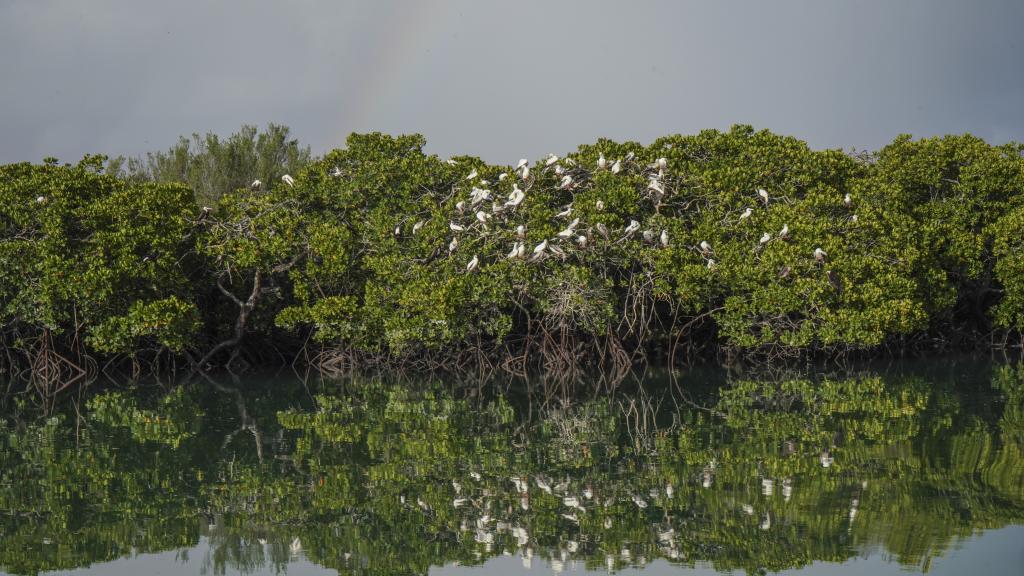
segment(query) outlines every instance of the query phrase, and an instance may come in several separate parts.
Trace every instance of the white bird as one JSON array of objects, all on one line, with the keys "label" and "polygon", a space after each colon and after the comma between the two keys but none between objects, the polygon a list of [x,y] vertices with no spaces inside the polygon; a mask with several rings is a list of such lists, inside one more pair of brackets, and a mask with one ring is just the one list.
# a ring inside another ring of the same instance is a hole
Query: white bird
[{"label": "white bird", "polygon": [[458,245],[458,240],[457,238],[453,238],[451,242],[449,243],[448,248],[450,253],[455,251],[457,249]]},{"label": "white bird", "polygon": [[586,247],[588,242],[588,238],[584,235],[579,235],[576,239],[577,244],[582,248]]},{"label": "white bird", "polygon": [[546,159],[545,166],[550,166],[555,163],[559,160],[558,156],[554,154],[549,154]]},{"label": "white bird", "polygon": [[664,196],[665,192],[663,185],[656,179],[650,179],[648,185],[648,189],[656,192]]},{"label": "white bird", "polygon": [[769,196],[768,192],[764,189],[760,187],[757,191],[758,196],[761,198],[765,205],[767,205],[769,201]]},{"label": "white bird", "polygon": [[414,235],[425,225],[425,221],[421,220],[414,224],[413,229],[412,227],[412,232]]},{"label": "white bird", "polygon": [[565,175],[562,179],[559,185],[559,189],[567,189],[572,186],[573,181],[572,177],[569,175]]},{"label": "white bird", "polygon": [[827,257],[827,253],[819,247],[814,250],[814,257],[816,262],[820,263],[824,262]]},{"label": "white bird", "polygon": [[521,158],[518,162],[516,166],[516,170],[520,170],[528,165],[528,160],[525,158]]},{"label": "white bird", "polygon": [[609,237],[609,233],[607,227],[602,223],[597,223],[595,228],[602,236],[606,241]]},{"label": "white bird", "polygon": [[509,207],[514,207],[519,205],[523,201],[525,197],[525,193],[520,189],[516,186],[514,186],[505,205]]},{"label": "white bird", "polygon": [[519,252],[520,247],[520,243],[516,241],[507,256],[507,259],[513,259],[517,257]]},{"label": "white bird", "polygon": [[[37,196],[36,201],[37,203],[41,203],[45,201],[45,197],[41,195],[39,196]],[[210,210],[206,210],[207,212]]]},{"label": "white bird", "polygon": [[449,227],[451,231],[457,232],[461,232],[465,230],[465,227],[453,222],[450,222]]},{"label": "white bird", "polygon": [[339,167],[335,166],[330,172],[331,177],[339,177],[343,174]]},{"label": "white bird", "polygon": [[526,250],[526,246],[524,242],[520,242],[518,247],[518,251],[517,252],[516,257],[521,259],[525,257]]},{"label": "white bird", "polygon": [[478,171],[475,169],[470,172],[470,174],[464,179],[468,180],[472,180],[478,176]]},{"label": "white bird", "polygon": [[789,231],[788,224],[784,224],[784,225],[780,232],[779,233],[779,237],[784,240],[788,239]]},{"label": "white bird", "polygon": [[655,240],[655,232],[652,230],[643,230],[643,238],[645,242],[649,243],[653,243]]},{"label": "white bird", "polygon": [[396,236],[400,236],[401,234],[401,225],[399,224],[398,226],[397,224],[394,230],[394,235]]},{"label": "white bird", "polygon": [[745,513],[749,515],[753,515],[754,511],[754,507],[748,504],[744,504],[743,503],[742,508]]},{"label": "white bird", "polygon": [[281,177],[282,181],[289,185],[291,187],[295,186],[294,185],[294,180],[290,175],[286,174]]},{"label": "white bird", "polygon": [[627,236],[637,231],[640,227],[639,222],[631,219],[630,223],[627,226],[624,230],[624,234]]},{"label": "white bird", "polygon": [[258,190],[262,185],[262,184],[261,180],[257,179],[255,179],[251,184],[250,186],[252,190]]},{"label": "white bird", "polygon": [[453,506],[454,508],[458,508],[466,504],[468,500],[469,499],[462,497],[457,498],[453,499]]},{"label": "white bird", "polygon": [[510,479],[513,483],[518,493],[523,493],[528,491],[528,483],[526,478],[517,476]]},{"label": "white bird", "polygon": [[563,498],[563,505],[572,508],[583,509],[578,498],[574,496],[567,496]]},{"label": "white bird", "polygon": [[829,468],[833,464],[834,460],[828,451],[822,451],[820,456],[820,460],[821,466],[825,468]]},{"label": "white bird", "polygon": [[458,201],[455,206],[457,211],[460,213],[464,212],[465,206],[465,201]]},{"label": "white bird", "polygon": [[769,232],[765,232],[762,236],[759,241],[759,244],[763,245],[767,243],[771,240],[771,236]]},{"label": "white bird", "polygon": [[580,221],[580,218],[575,218],[566,228],[558,233],[557,236],[561,238],[568,238],[572,236],[574,232],[574,230],[578,225]]},{"label": "white bird", "polygon": [[477,205],[485,200],[491,199],[491,194],[490,190],[478,188],[474,187],[471,191],[470,198],[471,202],[474,206]]},{"label": "white bird", "polygon": [[852,199],[851,194],[847,193],[844,196],[843,202],[845,206],[850,207],[852,204]]},{"label": "white bird", "polygon": [[571,214],[572,210],[572,205],[571,203],[565,207],[562,211],[556,214],[555,213],[555,217],[567,217]]},{"label": "white bird", "polygon": [[563,175],[565,171],[564,167],[560,165],[556,165],[554,171],[556,175],[561,176]]},{"label": "white bird", "polygon": [[595,204],[595,206],[596,210],[601,211],[604,209],[605,205],[603,201],[604,200],[597,200]]},{"label": "white bird", "polygon": [[851,221],[855,223],[858,221],[858,216],[855,214],[851,216]]},{"label": "white bird", "polygon": [[[548,241],[549,240],[545,239],[534,248],[533,251],[534,255],[539,255],[543,253],[547,249],[548,245]],[[544,487],[540,485],[540,481],[538,478],[538,486],[542,488]]]},{"label": "white bird", "polygon": [[618,174],[621,170],[621,162],[620,160],[616,160],[613,164],[611,168],[611,172],[614,174]]},{"label": "white bird", "polygon": [[632,497],[633,502],[641,509],[645,509],[648,505],[646,501],[640,496],[636,494],[633,494]]},{"label": "white bird", "polygon": [[466,266],[466,272],[470,272],[476,269],[479,263],[479,259],[477,255],[475,255]]},{"label": "white bird", "polygon": [[525,236],[526,229],[524,225],[521,224],[517,226],[516,230],[516,234],[518,238],[524,238]]},{"label": "white bird", "polygon": [[762,494],[766,496],[772,496],[774,492],[774,481],[769,478],[762,478]]},{"label": "white bird", "polygon": [[476,215],[476,219],[482,223],[486,223],[488,221],[487,220],[492,216],[483,211],[477,211],[475,217]]},{"label": "white bird", "polygon": [[751,216],[752,214],[752,208],[748,207],[741,213],[741,214],[739,218],[741,220],[745,219]]},{"label": "white bird", "polygon": [[504,173],[499,174],[498,181],[500,182],[507,178],[508,176],[508,174],[503,172]]},{"label": "white bird", "polygon": [[525,181],[528,178],[530,170],[529,166],[525,166],[522,169],[521,179]]},{"label": "white bird", "polygon": [[454,166],[457,164],[457,161],[451,158],[450,158],[445,161],[447,165]]},{"label": "white bird", "polygon": [[663,247],[668,247],[669,243],[669,237],[667,231],[668,230],[662,230],[660,236],[660,242]]},{"label": "white bird", "polygon": [[[535,480],[535,482],[540,489],[549,494],[553,493],[549,482],[546,478],[538,476]],[[547,244],[546,240],[542,244],[545,248]],[[535,248],[534,252],[536,253],[539,251]],[[539,246],[537,247],[542,249],[540,251],[544,250]]]},{"label": "white bird", "polygon": [[714,259],[708,259],[707,262],[707,268],[709,269],[713,269],[716,265],[716,263]]},{"label": "white bird", "polygon": [[711,253],[712,251],[711,245],[705,240],[700,242],[700,247],[702,254],[707,255]]},{"label": "white bird", "polygon": [[607,160],[603,154],[602,152],[600,155],[597,163],[598,169],[605,169],[607,166]]},{"label": "white bird", "polygon": [[667,163],[667,158],[663,157],[659,158],[658,158],[656,162],[659,169],[663,170],[667,169],[668,164]]},{"label": "white bird", "polygon": [[674,489],[672,485],[670,484],[666,484],[665,489],[665,493],[667,498],[672,498],[674,494]]}]

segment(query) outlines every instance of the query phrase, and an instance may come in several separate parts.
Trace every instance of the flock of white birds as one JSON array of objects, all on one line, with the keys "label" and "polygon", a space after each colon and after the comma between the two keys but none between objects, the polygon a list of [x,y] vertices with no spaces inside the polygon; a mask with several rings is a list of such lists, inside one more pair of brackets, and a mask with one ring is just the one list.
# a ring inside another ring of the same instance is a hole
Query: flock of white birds
[{"label": "flock of white birds", "polygon": [[[454,254],[463,243],[460,239],[475,232],[482,237],[500,224],[506,224],[520,207],[537,181],[536,174],[532,179],[529,161],[523,157],[510,172],[503,172],[498,177],[499,183],[512,176],[516,179],[507,197],[500,198],[488,187],[492,184],[474,169],[462,180],[471,186],[468,196],[455,203],[455,213],[447,225],[453,236],[448,245],[449,254]],[[588,227],[576,216],[571,201],[553,216],[565,227],[551,238],[545,238],[530,249],[526,242],[526,227],[521,224],[515,227],[515,240],[504,259],[538,262],[550,257],[567,259],[567,249],[573,244],[582,251],[592,244],[596,234],[606,241],[623,242],[634,236],[643,226],[634,218],[613,238],[612,232],[601,222]],[[573,192],[594,173],[578,165],[575,160],[550,154],[534,170],[551,171],[559,180],[557,190]],[[663,157],[640,169],[648,181],[646,189],[647,196],[657,207],[671,192],[665,181],[668,168],[667,159]],[[623,158],[610,161],[601,153],[596,163],[596,170],[619,174],[636,163],[634,153],[629,153]],[[640,234],[645,244],[669,248],[670,238],[667,230],[646,229]],[[694,249],[702,256],[708,268],[716,267],[713,246],[703,239]],[[790,236],[788,223],[775,235],[765,231],[759,240],[760,247],[775,239],[788,240]],[[481,265],[481,255],[474,254],[464,267],[467,273],[477,271]],[[758,188],[755,195],[766,208],[771,201],[771,196],[765,188]],[[822,265],[829,256],[820,246],[813,251],[814,262]],[[411,228],[411,235],[418,234],[427,222],[419,219]],[[754,213],[754,207],[746,207],[739,217],[742,222]],[[291,188],[295,186],[295,179],[286,173],[280,179]],[[328,174],[338,178],[344,173],[336,166]],[[850,193],[843,198],[844,206],[851,207],[853,202]],[[257,190],[263,185],[259,179],[252,181],[251,188]],[[604,210],[604,201],[597,200],[594,207],[599,211]],[[400,223],[394,230],[395,236],[401,236],[403,231]],[[450,158],[447,163],[454,166],[458,163]],[[851,220],[856,222],[858,216],[852,215]]]}]

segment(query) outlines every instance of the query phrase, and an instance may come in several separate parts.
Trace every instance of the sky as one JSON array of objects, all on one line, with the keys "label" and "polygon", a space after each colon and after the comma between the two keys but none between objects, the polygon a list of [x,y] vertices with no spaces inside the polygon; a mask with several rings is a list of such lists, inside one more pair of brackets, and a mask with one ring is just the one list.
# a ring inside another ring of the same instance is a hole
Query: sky
[{"label": "sky", "polygon": [[427,151],[441,155],[470,154],[498,164],[571,151],[600,137],[649,143],[659,136],[746,124],[801,138],[815,148],[876,149],[902,133],[924,136],[969,132],[995,143],[1024,139],[1024,2],[1017,0],[706,1],[604,0],[433,1],[189,0],[0,0],[0,163],[41,160],[48,155],[72,162],[87,153],[138,155],[170,147],[180,135],[211,131],[227,136],[244,124],[282,123],[317,155],[342,145],[349,132],[421,133],[428,139]]}]

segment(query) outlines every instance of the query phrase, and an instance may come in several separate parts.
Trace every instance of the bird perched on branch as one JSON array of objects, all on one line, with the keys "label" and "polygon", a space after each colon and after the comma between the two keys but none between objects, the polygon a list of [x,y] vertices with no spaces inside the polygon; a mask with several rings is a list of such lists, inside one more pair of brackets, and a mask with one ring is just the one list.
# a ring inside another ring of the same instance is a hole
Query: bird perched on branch
[{"label": "bird perched on branch", "polygon": [[825,262],[827,257],[827,253],[821,248],[819,247],[815,249],[813,254],[816,261],[818,264]]},{"label": "bird perched on branch", "polygon": [[281,177],[282,181],[291,187],[293,187],[295,182],[291,175],[286,174]]}]

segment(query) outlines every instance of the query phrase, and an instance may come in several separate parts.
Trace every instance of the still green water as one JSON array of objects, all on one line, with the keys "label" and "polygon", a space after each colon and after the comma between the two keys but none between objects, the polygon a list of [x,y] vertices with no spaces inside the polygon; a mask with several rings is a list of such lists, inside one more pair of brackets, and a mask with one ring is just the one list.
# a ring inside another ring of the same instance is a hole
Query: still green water
[{"label": "still green water", "polygon": [[587,381],[571,386],[538,382],[464,387],[442,382],[366,378],[316,383],[279,378],[197,383],[168,392],[121,389],[96,394],[68,413],[50,418],[6,416],[0,435],[0,572],[11,574],[509,574],[561,572],[663,574],[765,573],[838,574],[1023,574],[1024,539],[1024,367],[977,361],[942,361],[869,369],[811,378],[697,372],[681,375],[674,383],[653,375],[626,381],[612,393]]}]

